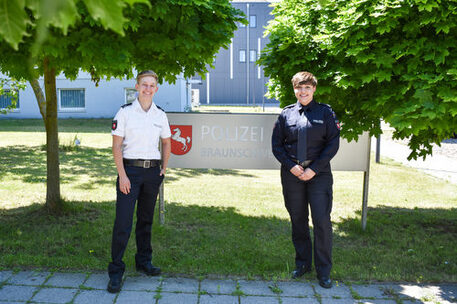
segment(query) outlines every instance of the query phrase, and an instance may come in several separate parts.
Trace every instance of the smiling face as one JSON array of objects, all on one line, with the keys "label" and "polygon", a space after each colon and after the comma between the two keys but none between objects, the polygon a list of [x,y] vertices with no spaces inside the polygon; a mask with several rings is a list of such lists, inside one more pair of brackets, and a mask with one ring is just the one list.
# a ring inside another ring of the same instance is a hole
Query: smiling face
[{"label": "smiling face", "polygon": [[146,76],[139,79],[139,81],[135,86],[136,91],[137,89],[138,95],[138,99],[142,101],[146,101],[150,102],[154,96],[158,89],[157,82],[157,81],[154,77],[150,76]]},{"label": "smiling face", "polygon": [[302,105],[306,105],[310,103],[312,101],[314,92],[316,91],[316,86],[314,86],[310,83],[306,83],[304,84],[298,84],[298,85],[294,87],[294,92],[297,99]]}]

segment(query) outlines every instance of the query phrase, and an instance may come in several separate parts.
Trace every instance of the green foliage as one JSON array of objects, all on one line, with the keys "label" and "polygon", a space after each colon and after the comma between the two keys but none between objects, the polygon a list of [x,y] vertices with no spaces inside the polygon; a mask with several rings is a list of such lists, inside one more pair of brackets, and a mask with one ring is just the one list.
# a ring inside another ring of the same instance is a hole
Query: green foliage
[{"label": "green foliage", "polygon": [[451,136],[457,129],[457,48],[455,42],[457,38],[457,0],[366,0],[362,1],[338,0],[325,3],[317,0],[286,0],[277,3],[273,11],[275,18],[266,29],[270,36],[270,41],[259,62],[265,66],[265,74],[271,77],[268,94],[281,100],[282,106],[295,102],[290,80],[297,71],[306,70],[315,74],[319,81],[316,97],[321,102],[331,104],[343,124],[342,135],[350,140],[355,139],[365,130],[374,135],[380,134],[379,120],[383,119],[395,128],[394,138],[409,138],[410,158],[424,157],[431,152],[431,145]]},{"label": "green foliage", "polygon": [[18,100],[18,92],[23,89],[24,89],[26,85],[24,81],[21,80],[11,79],[0,78],[0,96],[5,95],[10,97],[12,101],[10,105],[5,108],[0,108],[0,114],[5,114],[12,110],[16,108]]},{"label": "green foliage", "polygon": [[[235,29],[237,21],[243,22],[242,12],[232,7],[229,0],[212,1],[208,0],[193,1],[177,0],[0,0],[0,72],[10,78],[25,79],[31,83],[47,130],[47,155],[48,171],[46,203],[51,211],[60,201],[59,160],[57,134],[57,95],[55,87],[55,77],[62,73],[69,79],[75,79],[80,70],[90,72],[93,81],[97,84],[102,77],[131,78],[134,67],[138,70],[153,69],[158,73],[161,83],[164,79],[173,83],[179,73],[188,78],[197,73],[203,74],[221,46],[227,47]],[[37,80],[40,76],[44,76],[45,95]]]},{"label": "green foliage", "polygon": [[114,0],[106,1],[84,0],[64,0],[60,1],[48,0],[0,0],[0,51],[2,55],[0,59],[0,71],[11,77],[31,79],[44,74],[43,60],[48,57],[51,67],[56,69],[57,74],[62,72],[71,79],[76,77],[80,69],[91,73],[94,80],[98,81],[102,77],[132,77],[132,68],[143,69],[154,69],[160,76],[162,80],[174,81],[179,73],[183,73],[185,77],[204,72],[221,46],[227,47],[238,22],[242,20],[242,12],[233,8],[228,0],[221,1],[143,0]]}]

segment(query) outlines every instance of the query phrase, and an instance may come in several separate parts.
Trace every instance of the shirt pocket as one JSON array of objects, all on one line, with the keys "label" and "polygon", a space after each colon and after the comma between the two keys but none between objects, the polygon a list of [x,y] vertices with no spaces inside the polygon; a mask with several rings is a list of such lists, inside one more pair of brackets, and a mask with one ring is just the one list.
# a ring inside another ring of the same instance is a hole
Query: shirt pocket
[{"label": "shirt pocket", "polygon": [[325,136],[326,131],[326,127],[325,122],[322,118],[317,118],[319,119],[310,119],[310,125],[312,134],[321,137]]},{"label": "shirt pocket", "polygon": [[297,139],[298,133],[298,123],[296,119],[290,119],[285,121],[285,134],[288,141],[293,141]]},{"label": "shirt pocket", "polygon": [[141,122],[137,120],[133,119],[132,119],[128,121],[127,128],[126,127],[125,134],[126,138],[130,139],[131,140],[137,140],[141,135],[144,131],[144,124],[141,124]]}]

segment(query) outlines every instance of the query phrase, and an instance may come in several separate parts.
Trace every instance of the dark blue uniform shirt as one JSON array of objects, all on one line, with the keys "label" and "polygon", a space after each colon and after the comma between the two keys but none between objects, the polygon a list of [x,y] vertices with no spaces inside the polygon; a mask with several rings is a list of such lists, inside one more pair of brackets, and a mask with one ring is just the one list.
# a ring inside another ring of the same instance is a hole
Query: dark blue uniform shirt
[{"label": "dark blue uniform shirt", "polygon": [[307,140],[307,160],[313,160],[308,167],[316,173],[330,171],[330,160],[334,157],[338,150],[339,146],[340,129],[338,121],[331,107],[327,105],[318,103],[313,99],[307,106],[303,106],[298,102],[295,104],[285,107],[275,123],[272,136],[272,146],[273,154],[284,167],[289,170],[297,164],[297,145],[299,126],[299,120],[304,118],[300,115],[305,115],[308,119],[306,136]]}]

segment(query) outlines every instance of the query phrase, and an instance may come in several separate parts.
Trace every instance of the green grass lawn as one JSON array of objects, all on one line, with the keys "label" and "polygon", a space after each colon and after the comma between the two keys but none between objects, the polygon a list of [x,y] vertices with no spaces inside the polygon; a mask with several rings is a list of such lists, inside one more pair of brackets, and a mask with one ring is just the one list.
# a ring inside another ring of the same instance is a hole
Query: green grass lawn
[{"label": "green grass lawn", "polygon": [[[106,270],[110,257],[111,232],[114,218],[115,202],[115,168],[111,154],[110,120],[63,120],[59,122],[60,143],[67,146],[76,136],[81,140],[82,148],[61,153],[61,191],[66,203],[66,213],[59,217],[48,215],[43,207],[45,197],[46,155],[42,148],[46,138],[41,120],[0,120],[0,269],[43,268],[53,270]],[[238,276],[247,278],[288,279],[294,264],[294,256],[289,219],[283,203],[279,174],[277,170],[221,170],[169,169],[165,182],[166,224],[160,227],[157,216],[153,229],[153,263],[159,265],[167,274],[230,276]],[[379,164],[371,163],[369,203],[367,230],[362,232],[360,218],[363,174],[359,172],[334,172],[334,200],[332,218],[334,225],[334,267],[332,273],[334,279],[346,281],[374,281],[457,282],[457,186],[429,176],[385,159]],[[135,242],[132,237],[125,256],[128,271],[134,271]],[[312,279],[316,274],[307,274],[304,279]]]}]

